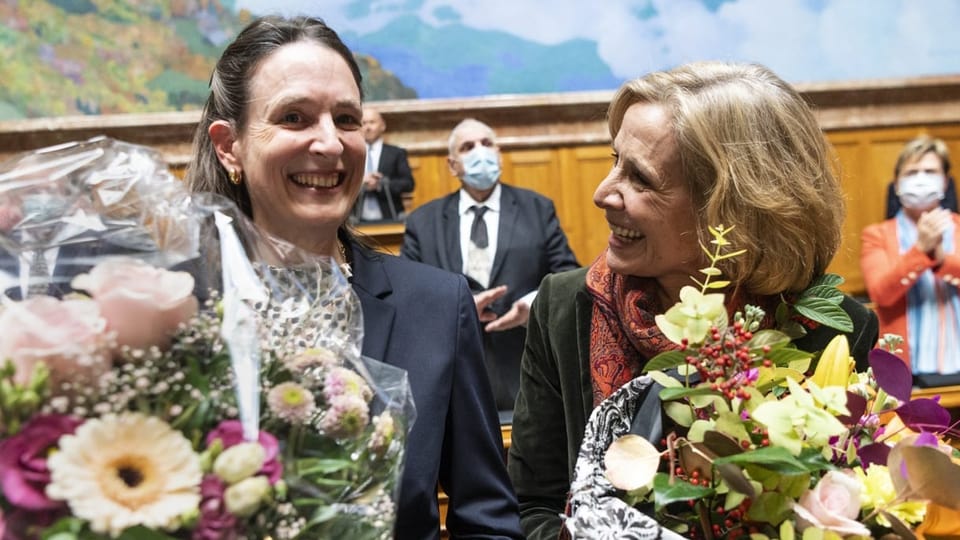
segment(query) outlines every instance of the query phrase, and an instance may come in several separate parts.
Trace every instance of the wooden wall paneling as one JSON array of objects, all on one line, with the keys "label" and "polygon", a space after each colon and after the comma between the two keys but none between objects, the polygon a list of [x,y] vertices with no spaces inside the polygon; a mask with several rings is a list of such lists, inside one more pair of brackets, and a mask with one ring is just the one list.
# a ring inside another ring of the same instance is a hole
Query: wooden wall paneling
[{"label": "wooden wall paneling", "polygon": [[558,190],[560,178],[560,166],[555,149],[522,149],[524,150],[502,151],[503,161],[502,181],[507,184],[532,190],[548,197],[553,198]]},{"label": "wooden wall paneling", "polygon": [[560,173],[558,192],[552,196],[556,208],[558,219],[563,230],[567,237],[571,249],[581,265],[588,264],[590,254],[586,252],[585,235],[586,225],[584,224],[581,210],[584,206],[576,160],[576,149],[570,148],[562,148],[557,151]]},{"label": "wooden wall paneling", "polygon": [[570,165],[566,167],[565,188],[564,193],[571,201],[564,206],[565,214],[561,216],[561,221],[567,228],[568,234],[571,238],[571,246],[581,265],[589,265],[606,246],[610,232],[602,211],[593,203],[593,195],[598,185],[609,173],[613,162],[608,144],[577,147],[567,150],[572,159]]},{"label": "wooden wall paneling", "polygon": [[432,200],[446,195],[459,188],[459,181],[449,173],[445,155],[427,154],[421,154],[415,158],[419,163],[417,176],[415,176],[416,186],[414,191],[413,204],[414,209]]},{"label": "wooden wall paneling", "polygon": [[845,282],[840,288],[850,294],[861,295],[865,289],[859,268],[860,240],[860,232],[866,224],[861,220],[865,214],[864,205],[872,202],[875,197],[865,196],[864,191],[869,194],[871,190],[864,190],[861,182],[864,177],[862,157],[866,151],[861,137],[854,134],[843,133],[833,135],[830,140],[838,162],[835,172],[839,177],[845,195],[846,207],[846,215],[843,227],[841,245],[827,271],[844,276]]}]

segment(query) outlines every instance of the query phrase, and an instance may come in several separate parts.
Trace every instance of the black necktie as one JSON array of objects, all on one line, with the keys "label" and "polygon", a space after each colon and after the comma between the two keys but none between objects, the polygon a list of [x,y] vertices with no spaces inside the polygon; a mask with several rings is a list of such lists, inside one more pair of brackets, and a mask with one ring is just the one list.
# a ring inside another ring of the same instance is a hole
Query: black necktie
[{"label": "black necktie", "polygon": [[475,214],[474,220],[471,227],[470,238],[471,242],[479,248],[486,248],[488,245],[488,234],[486,225],[483,218],[484,214],[488,209],[486,206],[479,206],[475,205],[470,208]]}]

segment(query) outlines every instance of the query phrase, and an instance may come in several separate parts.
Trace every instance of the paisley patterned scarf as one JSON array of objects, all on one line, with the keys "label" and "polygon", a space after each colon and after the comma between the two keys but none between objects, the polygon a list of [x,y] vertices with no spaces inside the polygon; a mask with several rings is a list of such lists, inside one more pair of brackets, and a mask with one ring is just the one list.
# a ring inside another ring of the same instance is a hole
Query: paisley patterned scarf
[{"label": "paisley patterned scarf", "polygon": [[[613,272],[607,265],[606,249],[589,268],[586,278],[586,286],[594,301],[591,321],[589,358],[594,406],[639,375],[646,362],[661,352],[680,349],[680,346],[670,341],[655,324],[655,316],[666,311],[656,296],[657,284],[655,279],[621,275]],[[775,296],[751,296],[734,291],[729,295],[727,309],[729,315],[749,304],[763,308],[767,316],[761,322],[762,329],[774,326],[775,307],[780,300]]]},{"label": "paisley patterned scarf", "polygon": [[638,375],[646,361],[661,352],[680,348],[663,335],[655,323],[654,316],[665,311],[656,297],[655,292],[657,285],[654,279],[616,274],[607,266],[605,250],[588,270],[586,278],[587,288],[594,300],[590,336],[590,366],[594,406]]}]

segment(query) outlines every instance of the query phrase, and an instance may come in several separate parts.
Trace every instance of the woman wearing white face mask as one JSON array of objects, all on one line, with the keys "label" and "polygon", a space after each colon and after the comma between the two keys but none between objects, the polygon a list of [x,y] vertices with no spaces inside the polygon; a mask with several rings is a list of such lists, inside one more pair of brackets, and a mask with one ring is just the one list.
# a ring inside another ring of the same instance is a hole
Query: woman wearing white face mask
[{"label": "woman wearing white face mask", "polygon": [[892,333],[904,337],[902,357],[909,362],[915,374],[937,373],[946,374],[960,372],[960,299],[957,288],[960,284],[960,216],[940,206],[944,196],[950,163],[947,147],[941,140],[923,136],[907,143],[898,159],[895,169],[897,194],[902,207],[896,216],[881,223],[869,226],[862,233],[861,265],[869,296],[874,303],[879,317],[881,334]]}]

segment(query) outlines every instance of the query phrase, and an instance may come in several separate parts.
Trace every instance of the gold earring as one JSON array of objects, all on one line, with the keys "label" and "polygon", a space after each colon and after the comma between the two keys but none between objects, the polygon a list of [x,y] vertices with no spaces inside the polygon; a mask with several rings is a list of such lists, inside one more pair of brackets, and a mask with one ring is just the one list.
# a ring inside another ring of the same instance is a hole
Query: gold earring
[{"label": "gold earring", "polygon": [[235,185],[240,185],[242,181],[242,173],[238,170],[230,170],[228,174],[230,182]]}]

